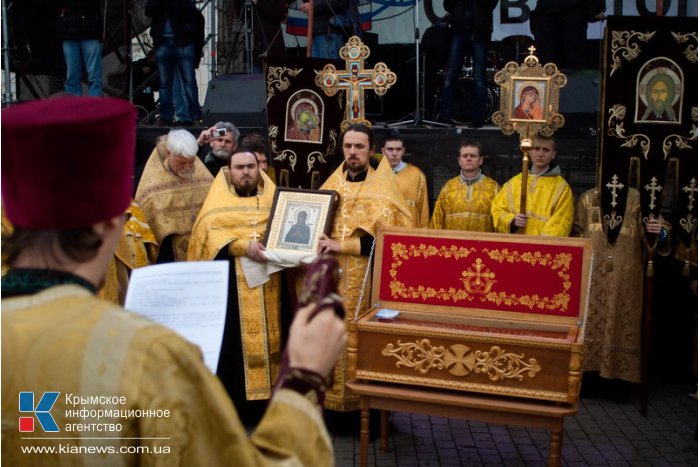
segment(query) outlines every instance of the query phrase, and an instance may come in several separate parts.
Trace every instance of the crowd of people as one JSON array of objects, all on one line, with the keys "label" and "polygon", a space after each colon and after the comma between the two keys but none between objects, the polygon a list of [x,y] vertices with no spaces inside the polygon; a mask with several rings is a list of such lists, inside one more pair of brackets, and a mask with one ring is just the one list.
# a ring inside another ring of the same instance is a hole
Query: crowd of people
[{"label": "crowd of people", "polygon": [[[638,191],[629,188],[625,223],[614,247],[607,243],[601,223],[599,190],[588,190],[575,205],[573,193],[556,162],[557,150],[554,138],[534,137],[525,210],[519,206],[522,173],[501,184],[481,171],[487,154],[477,139],[461,140],[455,155],[460,172],[440,189],[431,214],[426,176],[416,165],[404,161],[405,140],[396,130],[387,134],[377,154],[374,131],[362,124],[351,124],[339,137],[343,161],[319,188],[337,192],[338,202],[331,233],[319,235],[317,254],[333,257],[338,265],[338,293],[345,307],[345,323],[329,308],[309,322],[308,307],[292,312],[303,274],[269,273],[262,284],[249,284],[246,271],[270,261],[263,241],[272,209],[275,181],[267,164],[265,137],[254,132],[243,137],[232,122],[219,122],[196,136],[179,128],[159,136],[132,199],[134,108],[126,102],[108,98],[66,97],[18,105],[3,111],[3,149],[2,170],[4,258],[9,269],[2,278],[3,310],[2,345],[6,355],[35,355],[41,375],[15,361],[3,373],[3,417],[11,417],[18,392],[28,389],[57,391],[66,394],[94,391],[126,396],[132,408],[169,410],[174,420],[155,423],[124,422],[119,436],[156,437],[186,419],[183,430],[196,425],[197,435],[184,436],[171,447],[185,464],[217,451],[212,465],[228,460],[295,459],[307,465],[327,465],[333,454],[327,430],[357,430],[359,399],[345,384],[356,371],[346,343],[346,323],[370,309],[371,260],[378,229],[387,226],[554,236],[592,237],[596,252],[583,369],[605,378],[635,383],[640,381],[643,253],[650,238],[661,255],[670,252],[670,226],[660,218],[642,222]],[[171,332],[121,309],[131,270],[152,263],[217,260],[229,262],[228,301],[219,363],[215,376],[205,368],[196,348]],[[39,465],[41,458],[18,454],[19,433],[2,429],[9,456],[22,455],[22,465]],[[109,136],[111,143],[99,158],[89,157],[91,144],[73,145],[80,135],[96,141]],[[57,157],[42,150],[47,141],[75,148]],[[56,420],[74,424],[64,401],[59,399]],[[56,353],[39,351],[45,340],[61,346],[60,362]],[[307,211],[298,211],[296,228],[306,227]],[[290,357],[290,368],[282,372],[285,347]],[[42,173],[61,180],[60,191]],[[128,456],[127,464],[137,464],[137,456]]]}]

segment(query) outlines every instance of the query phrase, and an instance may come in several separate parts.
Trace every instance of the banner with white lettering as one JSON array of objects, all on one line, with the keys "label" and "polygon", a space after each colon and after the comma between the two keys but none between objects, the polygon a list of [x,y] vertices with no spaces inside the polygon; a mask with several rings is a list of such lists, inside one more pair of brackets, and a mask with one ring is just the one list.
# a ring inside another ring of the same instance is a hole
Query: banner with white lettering
[{"label": "banner with white lettering", "polygon": [[[414,7],[417,2],[418,12],[418,27],[421,37],[426,29],[431,26],[436,19],[444,18],[446,13],[443,7],[443,0],[373,0],[370,7],[362,11],[368,18],[362,18],[367,22],[371,21],[369,32],[378,34],[379,44],[406,43],[413,43],[416,26]],[[494,11],[494,28],[492,40],[496,41],[512,35],[531,35],[529,22],[530,14],[537,4],[537,0],[501,0]],[[605,13],[608,17],[612,15],[637,16],[650,16],[656,13],[656,0],[607,0]],[[664,16],[697,17],[698,11],[698,2],[693,0],[664,0]],[[604,26],[603,22],[589,24],[588,39],[599,39],[603,37]],[[285,41],[288,47],[305,46],[306,40],[305,36],[285,34]],[[290,8],[290,16],[295,18],[295,22],[301,21],[305,22],[305,16],[295,2]],[[297,0],[298,4],[303,0]]]}]

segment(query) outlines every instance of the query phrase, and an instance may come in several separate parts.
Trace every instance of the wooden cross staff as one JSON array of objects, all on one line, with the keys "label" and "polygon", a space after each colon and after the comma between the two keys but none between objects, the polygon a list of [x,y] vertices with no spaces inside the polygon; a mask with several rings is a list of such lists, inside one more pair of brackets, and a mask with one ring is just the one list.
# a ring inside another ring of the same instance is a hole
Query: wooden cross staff
[{"label": "wooden cross staff", "polygon": [[397,78],[395,73],[388,69],[385,63],[379,61],[372,70],[364,68],[364,61],[370,54],[370,49],[356,36],[352,36],[339,52],[340,57],[346,61],[346,70],[338,70],[331,64],[327,64],[316,76],[316,85],[323,89],[326,95],[333,96],[340,90],[344,90],[346,103],[345,108],[345,118],[340,126],[345,127],[352,123],[369,123],[365,118],[365,90],[372,90],[378,95],[384,95],[388,89],[395,83]]}]

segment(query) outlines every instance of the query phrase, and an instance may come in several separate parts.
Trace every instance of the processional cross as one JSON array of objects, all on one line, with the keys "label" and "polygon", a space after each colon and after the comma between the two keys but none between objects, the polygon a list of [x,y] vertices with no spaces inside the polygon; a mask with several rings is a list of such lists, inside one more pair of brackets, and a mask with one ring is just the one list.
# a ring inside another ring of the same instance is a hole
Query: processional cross
[{"label": "processional cross", "polygon": [[[520,150],[523,155],[521,173],[520,214],[527,214],[527,198],[529,161],[529,153],[534,148],[533,136],[538,135],[549,137],[564,125],[564,118],[559,112],[559,89],[566,85],[567,79],[554,63],[548,63],[542,66],[535,54],[535,47],[530,46],[528,55],[522,64],[515,62],[508,62],[503,69],[496,73],[495,82],[501,86],[500,109],[492,115],[492,121],[504,134],[509,135],[517,131],[520,135]],[[523,106],[531,107],[535,104],[541,108],[541,118],[523,118],[520,111]],[[525,93],[536,94],[536,101],[525,102]]]},{"label": "processional cross", "polygon": [[340,49],[339,56],[346,61],[346,70],[336,70],[335,66],[331,64],[325,65],[322,71],[316,74],[316,83],[328,96],[332,96],[341,90],[345,91],[345,118],[341,125],[342,129],[353,123],[369,123],[365,118],[365,90],[372,90],[378,95],[384,95],[387,91],[396,81],[397,77],[395,73],[388,69],[385,63],[379,62],[371,69],[364,68],[364,60],[370,56],[370,49],[356,36],[352,36],[344,46]]}]

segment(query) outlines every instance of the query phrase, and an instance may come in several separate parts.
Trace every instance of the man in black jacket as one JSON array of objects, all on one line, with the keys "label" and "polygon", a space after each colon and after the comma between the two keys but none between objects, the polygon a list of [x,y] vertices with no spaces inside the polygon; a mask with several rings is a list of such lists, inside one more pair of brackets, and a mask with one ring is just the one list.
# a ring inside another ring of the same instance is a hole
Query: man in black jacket
[{"label": "man in black jacket", "polygon": [[63,41],[63,49],[66,66],[66,80],[64,89],[66,93],[78,96],[82,95],[82,66],[84,61],[88,79],[88,96],[102,96],[102,55],[103,21],[100,9],[100,3],[93,0],[66,0],[61,3],[58,14],[57,31],[58,35]]},{"label": "man in black jacket", "polygon": [[487,93],[486,62],[487,54],[493,28],[493,12],[498,0],[444,0],[444,8],[449,14],[451,43],[449,52],[447,69],[441,95],[438,121],[447,123],[451,121],[455,84],[464,63],[465,58],[470,52],[473,62],[473,73],[474,81],[471,110],[471,118],[470,127],[475,128],[481,127],[485,119],[486,101]]},{"label": "man in black jacket", "polygon": [[145,13],[152,21],[150,34],[153,39],[160,80],[159,96],[161,107],[161,124],[172,125],[174,113],[173,101],[175,73],[181,78],[186,106],[180,120],[181,124],[187,126],[200,117],[197,82],[194,69],[199,65],[204,36],[204,19],[193,0],[148,0],[145,7]]},{"label": "man in black jacket", "polygon": [[536,7],[530,15],[530,26],[535,38],[538,58],[542,64],[553,62],[560,68],[570,68],[577,69],[586,67],[586,59],[585,47],[587,35],[588,22],[600,21],[604,18],[605,2],[601,0],[538,0]]}]

